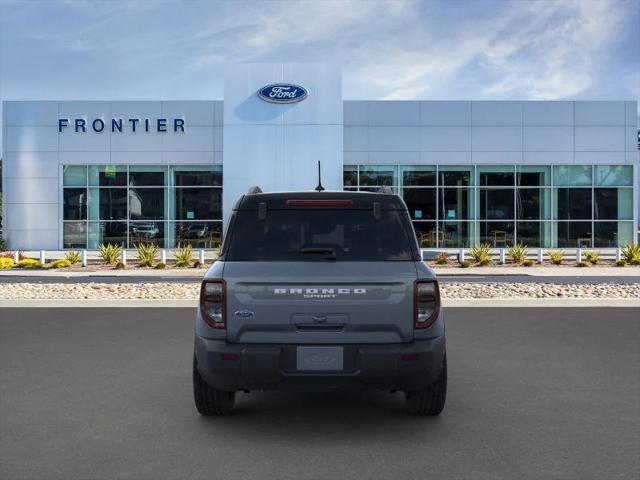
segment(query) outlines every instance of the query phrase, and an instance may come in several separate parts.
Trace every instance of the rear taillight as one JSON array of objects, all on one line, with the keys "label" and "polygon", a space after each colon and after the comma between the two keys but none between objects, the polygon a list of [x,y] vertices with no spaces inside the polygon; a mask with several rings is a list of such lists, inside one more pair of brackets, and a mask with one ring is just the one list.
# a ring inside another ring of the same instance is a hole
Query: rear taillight
[{"label": "rear taillight", "polygon": [[226,285],[223,279],[205,279],[202,283],[200,297],[200,309],[202,317],[207,324],[213,328],[220,329],[226,328],[226,310],[225,306],[226,300]]},{"label": "rear taillight", "polygon": [[440,295],[437,281],[433,280],[417,280],[414,284],[414,328],[418,329],[422,329],[430,327],[438,317],[440,306]]}]

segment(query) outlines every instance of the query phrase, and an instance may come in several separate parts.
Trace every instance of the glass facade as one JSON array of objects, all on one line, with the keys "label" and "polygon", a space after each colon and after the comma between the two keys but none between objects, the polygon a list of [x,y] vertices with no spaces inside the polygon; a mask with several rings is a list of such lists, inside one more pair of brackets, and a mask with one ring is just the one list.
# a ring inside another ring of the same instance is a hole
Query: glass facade
[{"label": "glass facade", "polygon": [[633,240],[633,167],[628,165],[417,165],[344,165],[344,190],[374,190],[377,186],[386,185],[402,196],[408,208],[420,246],[424,248],[444,248],[471,247],[480,242],[487,243],[496,248],[522,243],[530,247],[561,248],[576,248],[618,247]]},{"label": "glass facade", "polygon": [[160,247],[173,248],[179,245],[189,244],[198,248],[215,248],[220,245],[222,233],[222,166],[108,165],[68,165],[63,167],[63,247],[96,249],[102,243],[115,243],[131,249],[138,243],[154,243]]}]

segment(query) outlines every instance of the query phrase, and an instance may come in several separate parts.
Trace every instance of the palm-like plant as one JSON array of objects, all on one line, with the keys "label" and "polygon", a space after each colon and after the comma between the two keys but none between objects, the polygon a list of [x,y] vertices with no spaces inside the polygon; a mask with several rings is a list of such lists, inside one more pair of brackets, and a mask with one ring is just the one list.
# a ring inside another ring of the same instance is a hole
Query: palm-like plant
[{"label": "palm-like plant", "polygon": [[99,255],[104,262],[110,265],[115,263],[119,258],[123,249],[120,245],[112,244],[100,244],[99,249]]},{"label": "palm-like plant", "polygon": [[158,258],[158,249],[156,245],[151,243],[140,243],[135,245],[137,252],[139,262],[138,263],[140,267],[152,267]]}]

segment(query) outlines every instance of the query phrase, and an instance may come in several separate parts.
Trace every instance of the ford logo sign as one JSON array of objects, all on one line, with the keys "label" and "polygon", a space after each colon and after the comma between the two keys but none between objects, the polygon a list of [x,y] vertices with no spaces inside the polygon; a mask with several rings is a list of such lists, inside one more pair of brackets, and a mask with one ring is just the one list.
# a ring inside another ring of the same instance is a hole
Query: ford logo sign
[{"label": "ford logo sign", "polygon": [[283,104],[300,102],[308,96],[308,91],[303,87],[298,85],[285,83],[274,84],[268,85],[260,89],[257,93],[262,100],[272,103],[281,103]]}]

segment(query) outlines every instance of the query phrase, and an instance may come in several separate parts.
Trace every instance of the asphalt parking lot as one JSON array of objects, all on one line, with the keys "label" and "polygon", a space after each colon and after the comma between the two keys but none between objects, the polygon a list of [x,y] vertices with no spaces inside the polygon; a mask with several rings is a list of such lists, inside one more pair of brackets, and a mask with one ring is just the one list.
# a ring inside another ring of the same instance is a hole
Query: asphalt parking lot
[{"label": "asphalt parking lot", "polygon": [[447,309],[450,394],[444,413],[440,418],[415,418],[404,413],[402,395],[381,392],[356,394],[314,394],[255,393],[239,395],[237,413],[228,418],[204,419],[196,414],[191,397],[192,313],[189,309],[42,308],[0,310],[0,479],[169,479],[190,478],[223,479],[413,479],[443,478],[480,479],[636,479],[640,477],[640,309],[620,308]]}]

